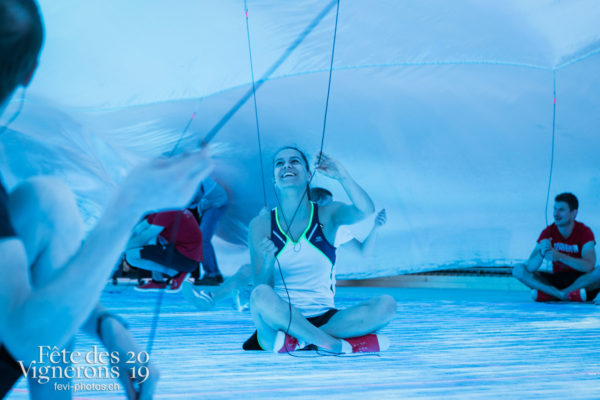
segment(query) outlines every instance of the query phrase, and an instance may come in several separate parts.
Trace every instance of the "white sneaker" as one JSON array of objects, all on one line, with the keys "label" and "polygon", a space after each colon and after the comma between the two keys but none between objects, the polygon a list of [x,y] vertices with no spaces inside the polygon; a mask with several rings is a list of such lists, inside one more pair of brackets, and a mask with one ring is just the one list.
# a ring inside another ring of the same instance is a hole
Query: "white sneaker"
[{"label": "white sneaker", "polygon": [[215,306],[215,302],[212,293],[204,290],[199,291],[195,291],[193,283],[188,281],[184,281],[182,285],[182,292],[185,299],[189,302],[195,306],[200,310],[205,311],[211,310]]},{"label": "white sneaker", "polygon": [[249,310],[249,306],[250,292],[249,290],[243,290],[241,291],[236,289],[234,292],[233,301],[233,308],[240,312],[244,311]]}]

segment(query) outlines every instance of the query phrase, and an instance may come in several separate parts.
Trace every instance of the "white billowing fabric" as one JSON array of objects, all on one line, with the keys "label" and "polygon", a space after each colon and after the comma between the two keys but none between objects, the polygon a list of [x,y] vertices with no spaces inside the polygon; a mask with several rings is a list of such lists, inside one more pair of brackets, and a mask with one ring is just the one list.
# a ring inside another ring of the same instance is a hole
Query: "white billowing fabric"
[{"label": "white billowing fabric", "polygon": [[[553,83],[556,79],[556,133],[551,195],[570,190],[580,197],[579,220],[600,232],[600,157],[600,23],[600,3],[596,0],[554,1],[543,0],[487,2],[341,0],[324,146],[324,151],[342,162],[388,216],[387,224],[379,233],[376,252],[367,261],[342,257],[336,266],[341,278],[379,276],[449,267],[509,265],[526,260],[545,224],[545,204],[552,152]],[[243,1],[182,0],[178,2],[97,0],[83,1],[39,0],[47,33],[38,71],[27,93],[22,113],[0,139],[3,149],[0,164],[7,187],[33,175],[50,174],[64,179],[75,191],[88,228],[94,224],[123,176],[138,162],[171,151],[191,122],[177,149],[192,149],[252,86]],[[215,247],[222,271],[232,273],[249,258],[245,246],[248,222],[264,207],[262,184],[264,178],[269,208],[277,204],[271,185],[273,151],[283,144],[297,144],[314,157],[320,147],[335,16],[335,6],[257,91],[256,98],[265,171],[261,174],[253,100],[249,98],[213,140],[218,153],[214,176],[231,195],[227,212],[219,223]],[[255,80],[262,76],[330,2],[311,0],[295,3],[259,0],[247,2]],[[312,184],[331,189],[336,200],[348,201],[340,185],[317,174]],[[0,121],[6,122],[18,106],[19,93]]]},{"label": "white billowing fabric", "polygon": [[135,226],[129,239],[126,245],[126,250],[136,248],[140,248],[146,245],[156,245],[159,239],[163,239],[158,235],[165,229],[163,226],[150,224],[146,218],[144,218]]},{"label": "white billowing fabric", "polygon": [[189,206],[193,206],[197,208],[200,216],[206,210],[210,208],[217,208],[226,205],[228,201],[228,196],[226,192],[215,180],[210,177],[208,177],[203,180],[196,193],[192,199]]},{"label": "white billowing fabric", "polygon": [[350,228],[346,225],[341,225],[343,226],[339,226],[338,231],[337,229],[334,245],[334,247],[338,248],[343,244],[348,242],[354,239],[355,237]]},{"label": "white billowing fabric", "polygon": [[[308,241],[304,233],[298,242],[294,243],[288,238],[284,247],[279,253],[274,268],[274,290],[284,301],[288,302],[288,295],[291,302],[306,318],[319,315],[334,307],[334,283],[332,279],[332,270],[333,266],[328,258]],[[281,274],[286,284],[282,281]]]}]

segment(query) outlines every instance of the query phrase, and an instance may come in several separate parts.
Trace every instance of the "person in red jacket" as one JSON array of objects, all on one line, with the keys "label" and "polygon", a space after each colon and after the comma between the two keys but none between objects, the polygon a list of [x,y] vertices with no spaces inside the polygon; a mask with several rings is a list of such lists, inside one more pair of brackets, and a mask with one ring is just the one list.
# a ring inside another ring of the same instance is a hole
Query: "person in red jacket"
[{"label": "person in red jacket", "polygon": [[[203,259],[202,244],[202,233],[195,217],[188,209],[173,211],[168,211],[149,214],[142,219],[135,227],[127,245],[124,257],[124,262],[133,267],[152,271],[152,280],[138,286],[134,289],[140,291],[154,291],[166,289],[170,292],[178,292],[181,288],[181,284],[192,272],[198,268]],[[169,278],[164,280],[164,274]]]},{"label": "person in red jacket", "polygon": [[[585,301],[594,297],[600,288],[600,268],[595,267],[596,261],[594,234],[589,227],[575,220],[579,203],[577,197],[571,193],[561,193],[555,197],[554,214],[555,223],[551,224],[542,231],[532,252],[526,264],[521,264],[514,267],[513,275],[526,285],[533,289],[532,294],[535,301],[551,301],[558,300]],[[539,271],[544,259],[552,263],[552,272]]]}]

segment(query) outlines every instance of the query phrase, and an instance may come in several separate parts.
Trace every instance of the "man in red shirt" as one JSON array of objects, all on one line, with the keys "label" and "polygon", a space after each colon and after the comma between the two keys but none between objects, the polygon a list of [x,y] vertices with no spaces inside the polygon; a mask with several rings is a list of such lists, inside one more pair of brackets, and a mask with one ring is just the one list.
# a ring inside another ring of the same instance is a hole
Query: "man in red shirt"
[{"label": "man in red shirt", "polygon": [[[135,288],[139,291],[154,291],[166,289],[170,292],[179,292],[182,283],[192,271],[197,270],[203,259],[202,242],[202,233],[195,217],[189,210],[185,209],[180,211],[164,211],[147,215],[134,229],[124,254],[124,262],[136,268],[152,271],[152,280]],[[163,273],[169,277],[165,282]]]},{"label": "man in red shirt", "polygon": [[[561,193],[555,197],[554,214],[555,223],[545,228],[539,236],[537,243],[526,264],[521,264],[514,267],[513,275],[526,285],[533,289],[533,296],[536,301],[550,301],[559,300],[582,301],[591,300],[598,292],[600,288],[600,268],[596,268],[595,240],[591,229],[582,223],[575,221],[578,209],[578,201],[575,195],[568,193]],[[544,259],[552,262],[552,273],[538,271]]]}]

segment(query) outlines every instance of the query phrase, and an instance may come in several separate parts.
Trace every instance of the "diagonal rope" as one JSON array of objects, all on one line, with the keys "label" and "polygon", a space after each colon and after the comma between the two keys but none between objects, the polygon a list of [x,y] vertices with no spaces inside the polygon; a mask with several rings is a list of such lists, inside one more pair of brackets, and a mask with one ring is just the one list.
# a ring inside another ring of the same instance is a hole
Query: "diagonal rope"
[{"label": "diagonal rope", "polygon": [[5,125],[0,128],[0,135],[4,134],[8,129],[11,124],[19,117],[22,111],[25,100],[25,95],[26,91],[23,87],[21,94],[17,111],[15,112]]},{"label": "diagonal rope", "polygon": [[249,26],[248,15],[247,0],[244,0],[244,5],[245,21],[247,37],[249,56],[252,84],[252,95],[253,99],[256,129],[260,163],[261,175],[263,194],[264,205],[265,209],[268,207],[267,200],[266,191],[266,187],[264,171],[264,164],[262,154],[262,147],[260,133],[259,120],[257,107],[256,94],[256,87],[254,73],[251,43]]},{"label": "diagonal rope", "polygon": [[331,0],[311,22],[305,29],[274,63],[269,68],[257,82],[253,84],[253,88],[247,91],[238,101],[215,125],[207,134],[203,140],[206,143],[210,142],[222,128],[246,102],[269,78],[297,48],[314,29],[329,12],[338,0]]},{"label": "diagonal rope", "polygon": [[197,111],[203,99],[201,98],[200,98],[195,110],[192,113],[182,133],[179,138],[175,144],[168,157],[172,157],[174,155],[180,144],[186,135],[189,129],[197,114]]}]

